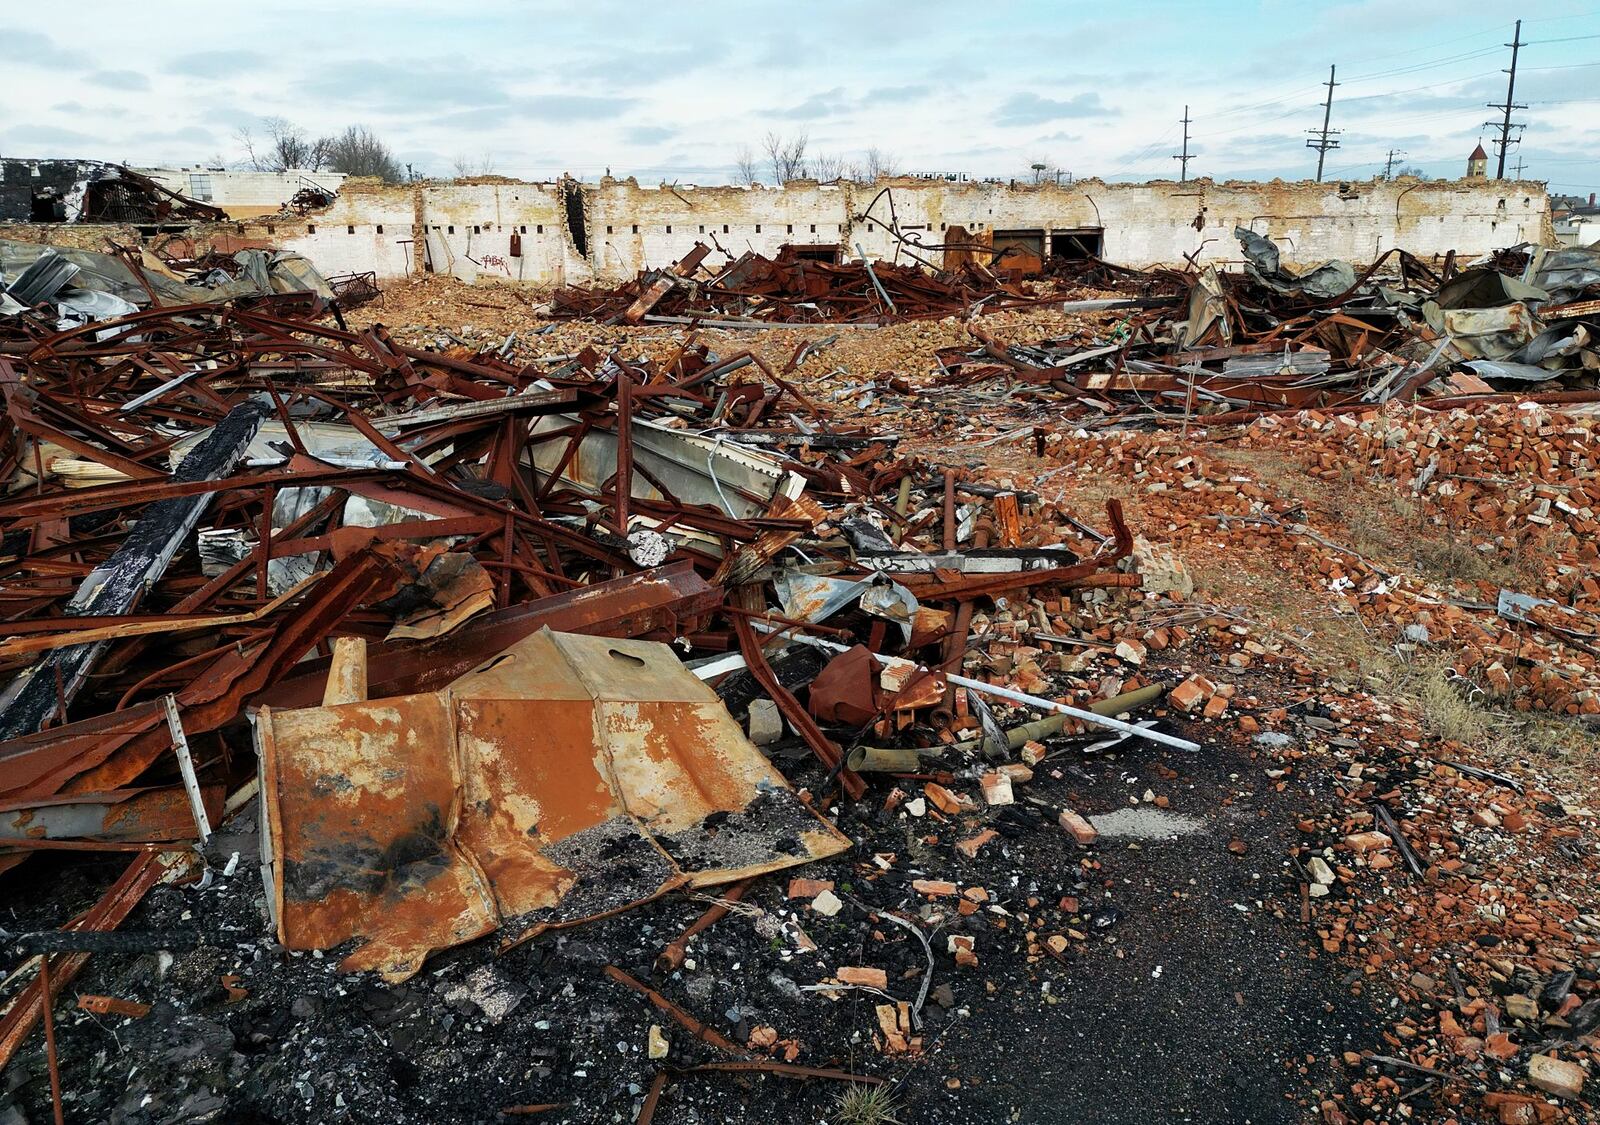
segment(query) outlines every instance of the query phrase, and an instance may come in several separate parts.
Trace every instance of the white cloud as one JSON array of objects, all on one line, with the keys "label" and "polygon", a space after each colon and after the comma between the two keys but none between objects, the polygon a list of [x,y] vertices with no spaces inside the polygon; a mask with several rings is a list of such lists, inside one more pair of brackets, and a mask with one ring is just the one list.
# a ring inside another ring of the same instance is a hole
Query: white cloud
[{"label": "white cloud", "polygon": [[[482,0],[461,8],[417,0],[282,0],[269,12],[196,0],[148,0],[138,7],[83,0],[92,17],[66,23],[50,8],[9,4],[0,41],[34,98],[0,98],[0,144],[31,154],[157,161],[209,159],[240,124],[279,114],[316,136],[364,122],[422,170],[448,173],[453,152],[487,153],[510,176],[637,174],[642,178],[710,182],[726,175],[741,142],[756,146],[768,130],[810,130],[813,149],[853,158],[872,145],[895,154],[902,168],[1017,177],[1041,154],[1080,177],[1171,177],[1188,100],[1195,175],[1307,176],[1316,165],[1303,131],[1318,124],[1328,63],[1339,63],[1333,127],[1344,130],[1328,166],[1347,178],[1374,174],[1392,147],[1437,175],[1458,172],[1501,90],[1511,18],[1491,0],[1342,0],[1309,6],[1298,0],[1147,1],[1134,10],[1022,0],[977,9],[953,0],[927,0],[913,9],[887,0],[818,0],[801,6],[708,0],[689,7],[630,0]],[[1518,86],[1528,171],[1575,189],[1600,182],[1592,125],[1597,105],[1593,43],[1553,41],[1584,32],[1585,0],[1551,0],[1528,13]],[[204,43],[170,33],[179,26],[204,26]]]}]

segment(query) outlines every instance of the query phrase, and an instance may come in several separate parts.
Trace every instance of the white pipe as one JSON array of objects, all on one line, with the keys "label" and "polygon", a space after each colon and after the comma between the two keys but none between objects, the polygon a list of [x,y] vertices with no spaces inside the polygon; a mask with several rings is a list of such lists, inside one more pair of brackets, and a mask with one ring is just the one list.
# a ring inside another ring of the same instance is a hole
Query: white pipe
[{"label": "white pipe", "polygon": [[[1106,728],[1187,751],[1198,752],[1201,748],[1200,744],[1155,730],[1044,698],[950,673],[944,673],[948,681],[981,694],[994,696],[1025,705],[1066,715],[1092,725]],[[742,657],[735,664],[732,659],[736,654],[731,654],[695,671],[702,680],[744,665]],[[837,652],[849,651],[846,646],[803,634],[794,634],[792,640]],[[917,667],[912,661],[872,653],[873,657],[886,667],[899,666]],[[756,628],[766,632],[775,632],[778,628],[759,621],[753,623]]]}]

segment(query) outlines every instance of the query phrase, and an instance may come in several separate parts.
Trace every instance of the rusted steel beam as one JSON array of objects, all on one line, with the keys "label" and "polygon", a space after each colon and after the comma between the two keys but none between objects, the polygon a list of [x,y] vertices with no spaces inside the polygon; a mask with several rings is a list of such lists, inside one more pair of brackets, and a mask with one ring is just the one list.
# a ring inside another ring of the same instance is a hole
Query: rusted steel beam
[{"label": "rusted steel beam", "polygon": [[852,799],[859,800],[866,792],[865,781],[845,764],[843,751],[822,732],[806,709],[778,679],[767,660],[760,642],[748,617],[738,615],[733,618],[734,630],[750,671],[790,723],[801,735],[813,752],[831,772],[836,771],[842,788]]}]

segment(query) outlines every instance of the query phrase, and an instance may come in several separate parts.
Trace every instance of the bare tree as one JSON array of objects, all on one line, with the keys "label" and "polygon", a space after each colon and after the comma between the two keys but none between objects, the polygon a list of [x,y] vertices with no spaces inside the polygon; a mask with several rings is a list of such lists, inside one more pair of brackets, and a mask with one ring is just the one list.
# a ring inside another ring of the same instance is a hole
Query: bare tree
[{"label": "bare tree", "polygon": [[497,162],[491,153],[486,152],[476,159],[465,156],[458,156],[454,159],[453,164],[457,178],[463,178],[494,175],[497,168]]},{"label": "bare tree", "polygon": [[388,146],[378,138],[369,127],[362,125],[351,125],[342,134],[330,140],[327,167],[354,176],[373,176],[388,182],[400,182],[404,177],[401,167]]},{"label": "bare tree", "polygon": [[741,145],[736,154],[735,161],[735,182],[744,186],[751,186],[757,182],[756,160],[752,151],[748,145]]},{"label": "bare tree", "polygon": [[857,178],[863,182],[870,183],[884,177],[892,177],[899,174],[899,162],[897,157],[874,146],[867,149]]},{"label": "bare tree", "polygon": [[1428,177],[1424,169],[1415,165],[1402,165],[1394,170],[1394,177],[1410,176],[1426,180]]},{"label": "bare tree", "polygon": [[771,164],[775,184],[780,187],[791,180],[803,177],[806,172],[806,151],[808,143],[808,134],[802,130],[789,139],[776,132],[768,132],[762,142],[763,151]]},{"label": "bare tree", "polygon": [[840,155],[818,154],[810,158],[800,174],[821,182],[833,182],[845,176],[848,168],[846,161]]},{"label": "bare tree", "polygon": [[320,170],[327,165],[331,143],[329,138],[310,139],[302,128],[282,117],[273,116],[261,119],[264,138],[258,140],[249,126],[241,126],[236,133],[236,138],[244,149],[247,162],[254,170],[280,172],[292,169]]}]

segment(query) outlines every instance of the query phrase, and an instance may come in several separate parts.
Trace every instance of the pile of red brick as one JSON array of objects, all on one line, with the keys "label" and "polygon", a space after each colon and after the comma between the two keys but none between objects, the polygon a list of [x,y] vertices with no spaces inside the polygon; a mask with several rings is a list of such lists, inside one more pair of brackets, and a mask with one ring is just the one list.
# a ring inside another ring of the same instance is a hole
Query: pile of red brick
[{"label": "pile of red brick", "polygon": [[1204,443],[1170,431],[1152,433],[1052,434],[1046,442],[1050,457],[1082,475],[1124,479],[1139,492],[1137,523],[1147,533],[1196,550],[1256,553],[1275,558],[1286,577],[1327,589],[1330,604],[1397,638],[1407,631],[1446,651],[1457,674],[1486,694],[1518,710],[1600,715],[1600,665],[1592,638],[1600,636],[1600,542],[1594,535],[1600,492],[1593,420],[1524,408],[1495,407],[1447,414],[1397,407],[1358,416],[1309,413],[1262,420],[1233,436],[1242,458],[1255,451],[1294,456],[1308,476],[1365,481],[1408,497],[1432,530],[1445,529],[1491,566],[1527,579],[1515,591],[1554,603],[1518,612],[1521,622],[1496,613],[1500,584],[1485,579],[1432,582],[1401,562],[1366,557],[1345,542],[1339,520],[1308,514],[1300,497],[1286,494],[1226,460]]}]

